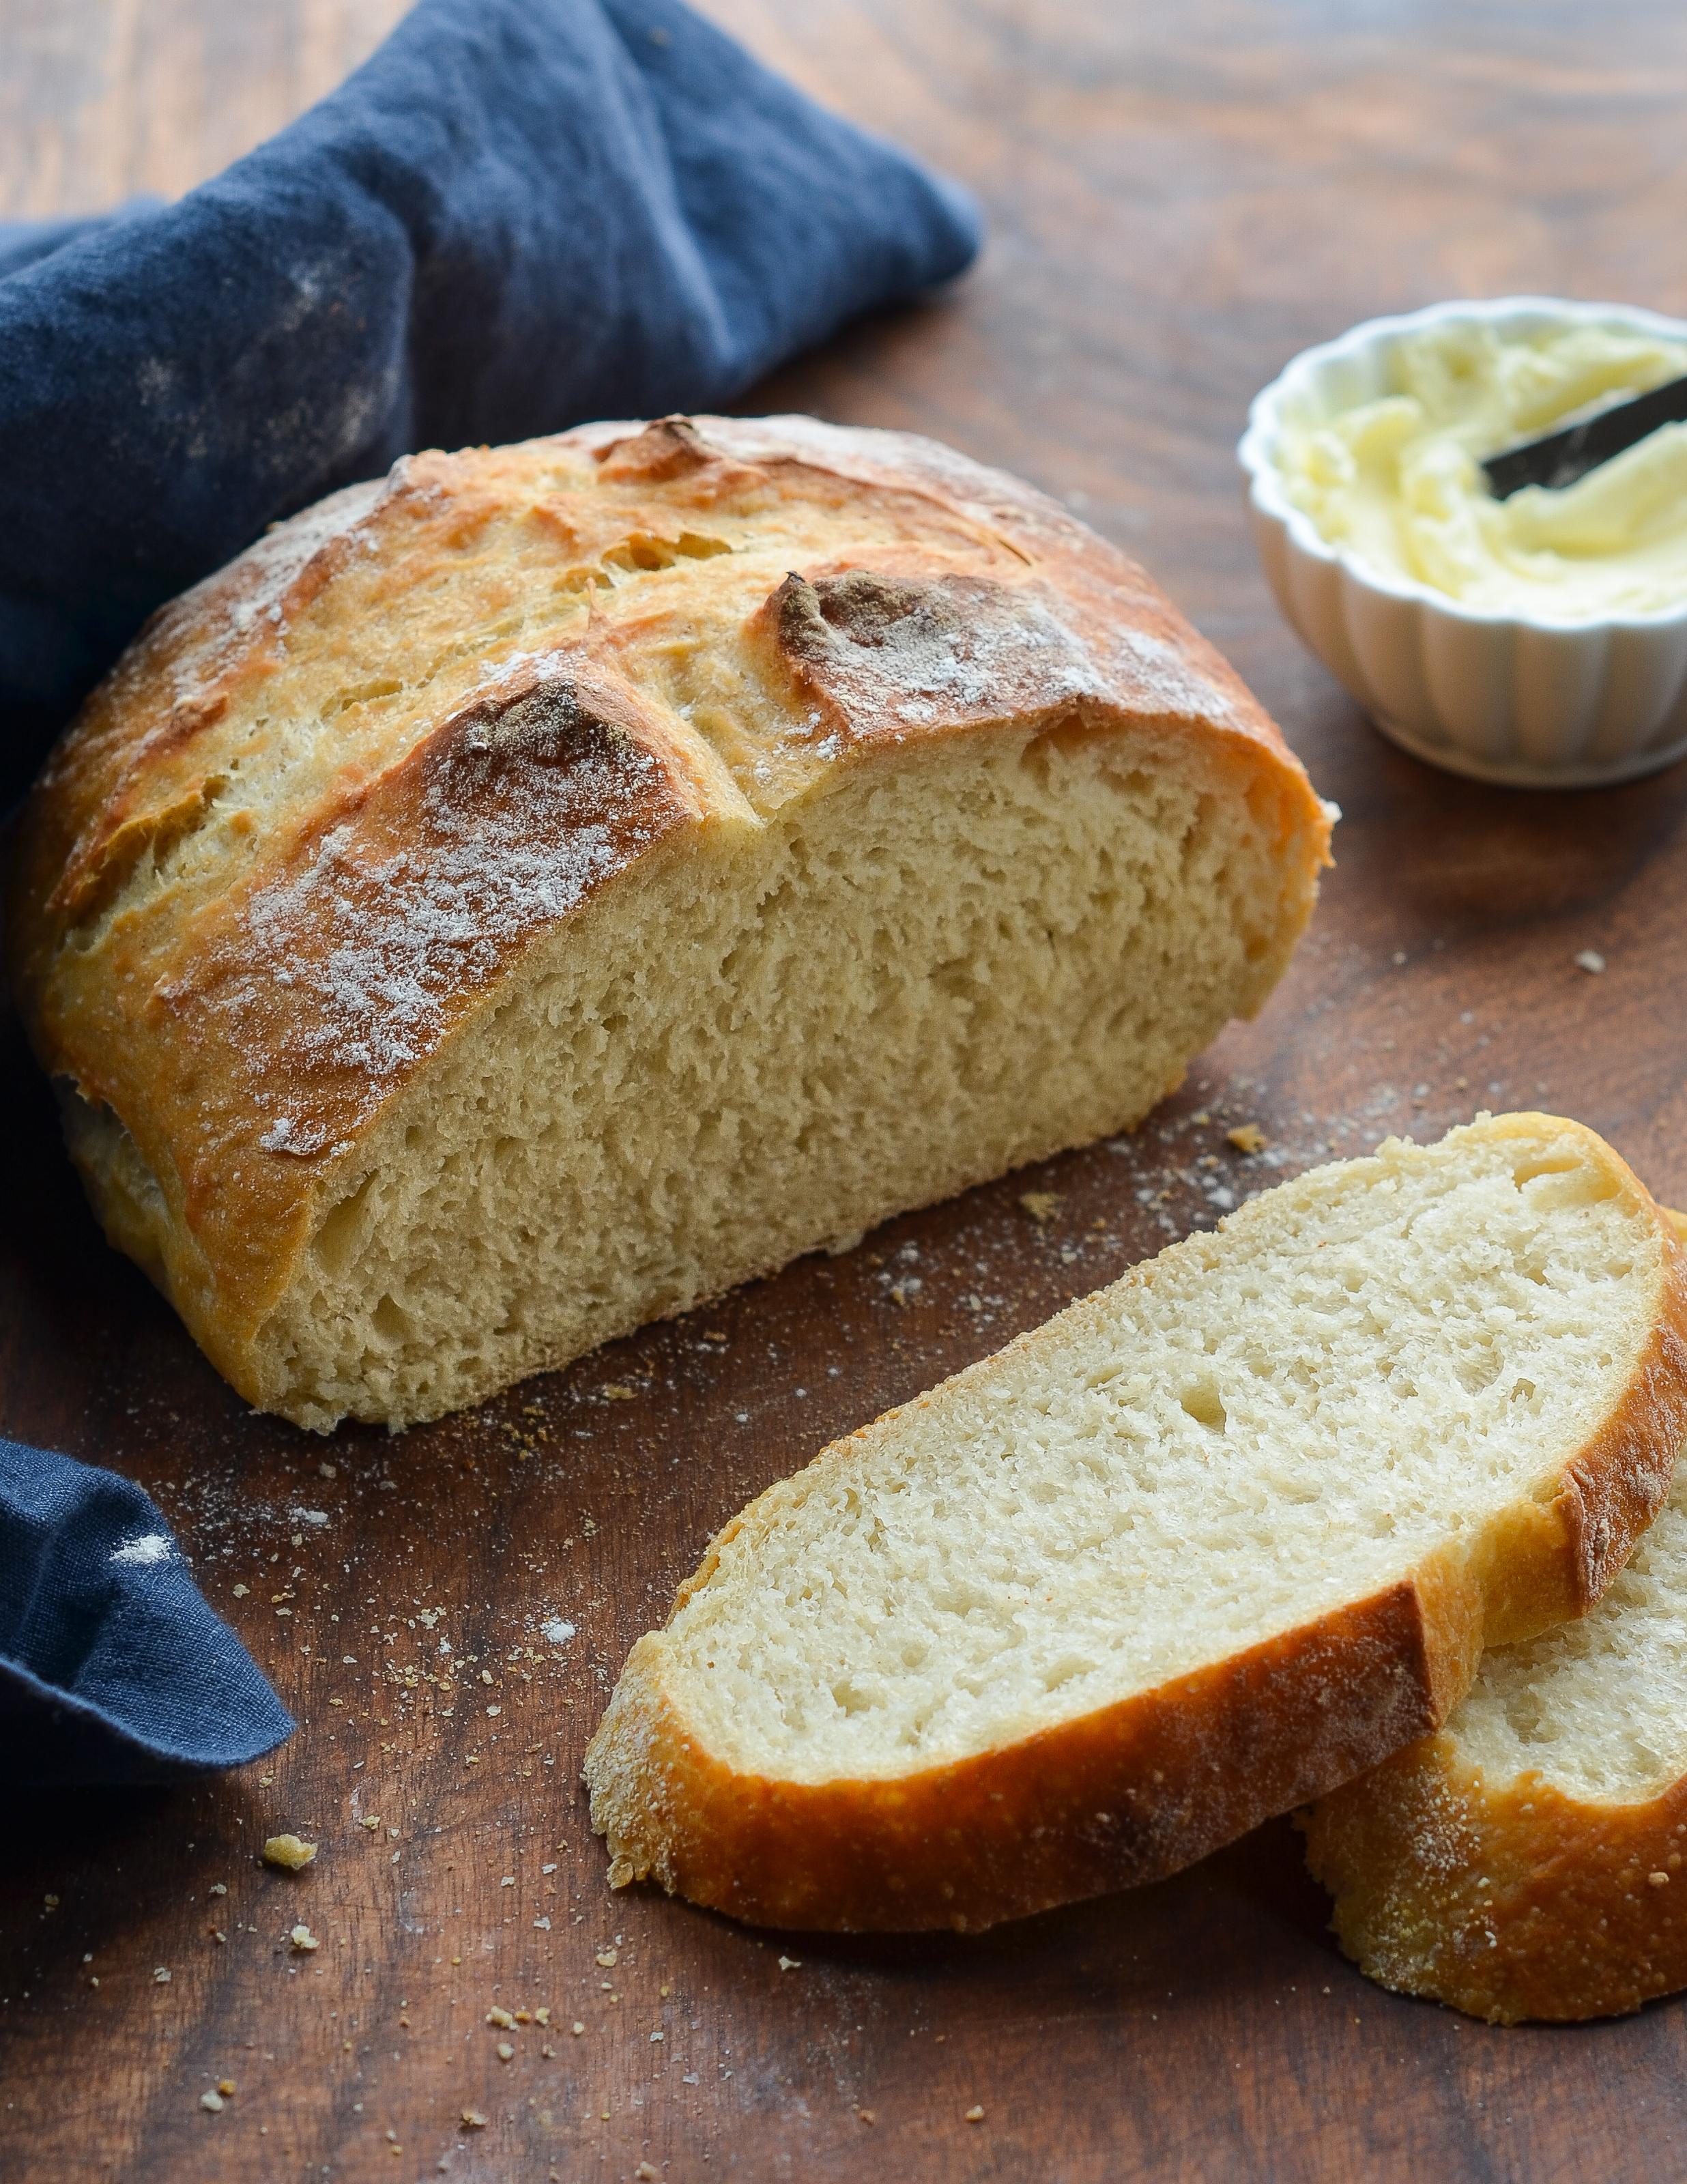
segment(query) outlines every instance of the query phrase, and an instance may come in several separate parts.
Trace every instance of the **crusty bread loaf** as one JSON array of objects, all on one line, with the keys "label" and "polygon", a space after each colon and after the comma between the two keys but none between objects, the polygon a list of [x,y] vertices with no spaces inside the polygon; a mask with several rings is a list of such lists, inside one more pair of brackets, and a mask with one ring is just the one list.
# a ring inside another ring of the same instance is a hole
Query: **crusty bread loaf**
[{"label": "crusty bread loaf", "polygon": [[1400,1140],[1279,1186],[913,1403],[875,1422],[761,1496],[717,1537],[665,1628],[635,1646],[586,1760],[595,1825],[607,1835],[615,1880],[643,1878],[755,1922],[837,1929],[972,1927],[1175,1869],[1269,1815],[1345,1780],[1443,1719],[1467,1686],[1483,1644],[1533,1635],[1595,1601],[1668,1492],[1687,1412],[1687,1284],[1681,1248],[1629,1170],[1594,1133],[1548,1116],[1484,1117],[1426,1149]]},{"label": "crusty bread loaf", "polygon": [[1305,1819],[1310,1864],[1335,1895],[1335,1927],[1345,1950],[1383,1985],[1438,1998],[1492,2022],[1578,2020],[1623,2013],[1687,1985],[1687,1472],[1681,1472],[1669,1500],[1611,1588],[1587,1617],[1484,1656],[1473,1685],[1445,1726],[1312,1808]]},{"label": "crusty bread loaf", "polygon": [[63,1086],[69,1140],[111,1237],[153,1272],[218,1367],[254,1402],[320,1428],[348,1412],[397,1424],[438,1413],[915,1204],[1139,1119],[1228,1018],[1261,1004],[1309,916],[1330,821],[1261,709],[1134,566],[1038,494],[926,442],[793,419],[595,426],[514,448],[420,456],[294,519],[160,616],[93,699],[53,760],[25,814],[11,911],[15,984],[40,1056]]}]

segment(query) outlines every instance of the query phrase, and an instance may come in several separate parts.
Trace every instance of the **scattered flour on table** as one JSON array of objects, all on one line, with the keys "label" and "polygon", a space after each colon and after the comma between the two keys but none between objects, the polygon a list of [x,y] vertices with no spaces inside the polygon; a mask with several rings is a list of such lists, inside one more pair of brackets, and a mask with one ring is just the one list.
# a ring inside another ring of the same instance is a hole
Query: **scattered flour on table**
[{"label": "scattered flour on table", "polygon": [[135,1536],[121,1543],[108,1558],[112,1564],[125,1566],[149,1566],[164,1563],[171,1559],[174,1550],[170,1537],[165,1533],[151,1533]]}]

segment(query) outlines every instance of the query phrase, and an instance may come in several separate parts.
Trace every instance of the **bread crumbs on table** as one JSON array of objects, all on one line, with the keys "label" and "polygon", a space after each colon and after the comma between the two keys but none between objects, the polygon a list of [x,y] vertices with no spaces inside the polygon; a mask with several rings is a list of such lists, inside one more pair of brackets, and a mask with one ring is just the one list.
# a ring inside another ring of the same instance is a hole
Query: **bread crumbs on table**
[{"label": "bread crumbs on table", "polygon": [[316,1858],[318,1848],[316,1843],[306,1842],[295,1834],[287,1831],[268,1838],[263,1845],[261,1857],[264,1863],[291,1871],[300,1871]]},{"label": "bread crumbs on table", "polygon": [[985,2111],[982,2105],[975,2105],[965,2112],[965,2120],[971,2123],[982,2123],[985,2118]]},{"label": "bread crumbs on table", "polygon": [[487,2120],[484,2115],[471,2108],[465,2108],[461,2112],[461,2126],[465,2130],[474,2129],[485,2129]]},{"label": "bread crumbs on table", "polygon": [[1045,1225],[1055,1217],[1064,1202],[1063,1195],[1054,1192],[1032,1190],[1020,1194],[1018,1203],[1037,1225]]},{"label": "bread crumbs on table", "polygon": [[1227,1140],[1238,1150],[1246,1155],[1256,1154],[1265,1149],[1268,1141],[1261,1126],[1256,1123],[1247,1123],[1232,1128],[1226,1132]]},{"label": "bread crumbs on table", "polygon": [[301,1923],[293,1926],[289,1937],[292,1949],[300,1953],[314,1953],[320,1946],[318,1939],[306,1925]]}]

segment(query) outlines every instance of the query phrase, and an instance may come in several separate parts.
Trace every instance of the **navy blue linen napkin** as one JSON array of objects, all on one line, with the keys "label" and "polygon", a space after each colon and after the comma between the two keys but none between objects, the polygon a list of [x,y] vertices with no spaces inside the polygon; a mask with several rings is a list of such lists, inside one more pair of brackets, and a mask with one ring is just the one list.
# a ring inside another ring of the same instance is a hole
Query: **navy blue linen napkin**
[{"label": "navy blue linen napkin", "polygon": [[106,1469],[0,1440],[0,1780],[10,1787],[86,1783],[155,1783],[256,1758],[291,1735],[294,1723],[237,1638],[205,1603],[158,1507],[140,1487]]},{"label": "navy blue linen napkin", "polygon": [[347,482],[380,474],[406,449],[518,439],[584,420],[716,406],[863,310],[908,298],[964,269],[978,247],[977,216],[964,192],[810,102],[676,0],[424,0],[337,92],[248,157],[173,205],[133,204],[99,220],[0,231],[0,796],[19,788],[63,719],[153,608],[225,561],[274,521]]}]

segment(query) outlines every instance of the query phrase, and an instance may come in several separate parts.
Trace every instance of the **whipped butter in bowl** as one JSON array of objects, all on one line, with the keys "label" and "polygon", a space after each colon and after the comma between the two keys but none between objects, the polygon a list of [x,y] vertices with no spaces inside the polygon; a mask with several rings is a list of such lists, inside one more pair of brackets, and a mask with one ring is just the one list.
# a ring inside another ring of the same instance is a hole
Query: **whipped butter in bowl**
[{"label": "whipped butter in bowl", "polygon": [[1687,375],[1687,325],[1637,309],[1523,298],[1449,305],[1370,324],[1298,358],[1256,401],[1240,452],[1261,555],[1286,616],[1389,735],[1423,757],[1481,777],[1529,785],[1583,785],[1650,772],[1687,751],[1687,425],[1668,424],[1568,486],[1495,497],[1480,465],[1485,459]]}]

